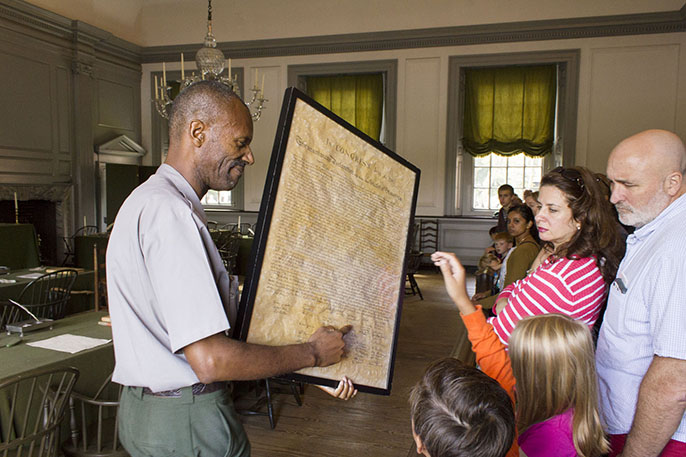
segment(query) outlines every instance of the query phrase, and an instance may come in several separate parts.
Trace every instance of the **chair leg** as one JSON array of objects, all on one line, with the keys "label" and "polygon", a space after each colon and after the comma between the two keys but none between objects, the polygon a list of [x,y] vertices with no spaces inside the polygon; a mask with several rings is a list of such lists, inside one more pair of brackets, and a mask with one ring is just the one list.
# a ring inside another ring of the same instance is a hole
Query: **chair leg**
[{"label": "chair leg", "polygon": [[408,277],[414,294],[415,288],[419,295],[421,300],[423,300],[423,296],[419,287],[413,274],[409,274]]},{"label": "chair leg", "polygon": [[273,406],[271,395],[270,383],[268,378],[266,378],[265,383],[268,415],[270,423],[271,429],[275,429],[275,423],[274,419]]},{"label": "chair leg", "polygon": [[296,385],[296,383],[292,382],[290,384],[291,391],[298,405],[298,406],[302,406],[302,401]]}]

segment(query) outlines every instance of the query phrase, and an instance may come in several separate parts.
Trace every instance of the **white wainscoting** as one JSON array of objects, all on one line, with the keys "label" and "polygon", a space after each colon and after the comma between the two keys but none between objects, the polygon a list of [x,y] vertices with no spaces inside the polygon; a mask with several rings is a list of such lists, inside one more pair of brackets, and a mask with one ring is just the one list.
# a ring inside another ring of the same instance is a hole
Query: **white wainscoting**
[{"label": "white wainscoting", "polygon": [[[497,220],[489,218],[438,218],[439,224],[439,249],[444,251],[453,252],[458,256],[464,265],[469,266],[477,266],[479,260],[482,255],[484,250],[491,242],[488,232],[490,228],[497,224]],[[431,218],[415,218],[418,219],[433,219]]]}]

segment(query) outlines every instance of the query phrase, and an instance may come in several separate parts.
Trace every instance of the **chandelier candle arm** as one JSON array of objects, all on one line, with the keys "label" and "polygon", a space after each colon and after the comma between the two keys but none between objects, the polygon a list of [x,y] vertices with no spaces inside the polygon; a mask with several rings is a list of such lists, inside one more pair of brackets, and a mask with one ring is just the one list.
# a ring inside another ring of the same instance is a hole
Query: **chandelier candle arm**
[{"label": "chandelier candle arm", "polygon": [[[179,83],[179,93],[196,82],[204,80],[212,80],[220,82],[226,85],[234,92],[239,94],[240,90],[237,79],[232,73],[232,63],[230,58],[226,60],[221,50],[217,49],[217,44],[212,32],[212,9],[211,0],[208,0],[207,33],[203,45],[197,52],[195,58],[196,65],[199,71],[198,76],[193,71],[188,78],[185,73],[185,61],[183,53],[181,53],[181,79],[174,82]],[[161,81],[155,76],[155,95],[152,101],[157,111],[163,118],[168,119],[172,102],[171,95],[172,87],[167,85],[166,74],[166,62],[163,62]],[[250,102],[245,103],[251,111],[251,115],[254,121],[259,120],[266,101],[264,94],[265,75],[262,75],[261,89],[258,85],[258,69],[255,68],[254,88],[250,89],[253,93]],[[223,71],[227,67],[227,76],[223,76]],[[244,94],[245,99],[249,96]]]}]

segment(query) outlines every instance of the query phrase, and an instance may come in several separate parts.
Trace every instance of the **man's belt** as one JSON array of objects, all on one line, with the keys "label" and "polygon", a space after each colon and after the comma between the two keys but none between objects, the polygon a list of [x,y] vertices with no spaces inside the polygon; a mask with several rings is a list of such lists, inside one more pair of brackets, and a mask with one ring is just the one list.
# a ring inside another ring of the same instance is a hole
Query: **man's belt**
[{"label": "man's belt", "polygon": [[[196,383],[190,386],[193,395],[202,395],[207,394],[221,390],[226,389],[228,383],[224,382],[217,382],[209,384]],[[164,397],[179,398],[183,395],[183,391],[186,387],[177,389],[158,392],[154,392],[150,389],[144,386],[143,390],[143,394],[158,397]]]}]

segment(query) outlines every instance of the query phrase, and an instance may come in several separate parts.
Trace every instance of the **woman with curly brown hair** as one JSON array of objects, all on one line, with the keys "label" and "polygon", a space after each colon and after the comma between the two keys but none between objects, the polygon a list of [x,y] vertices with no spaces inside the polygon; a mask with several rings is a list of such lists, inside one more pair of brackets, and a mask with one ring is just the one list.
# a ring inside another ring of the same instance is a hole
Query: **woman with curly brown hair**
[{"label": "woman with curly brown hair", "polygon": [[563,168],[558,167],[545,175],[540,183],[539,200],[542,206],[536,217],[536,224],[543,247],[532,264],[530,272],[526,277],[504,289],[499,296],[496,307],[497,316],[491,322],[500,339],[506,344],[517,322],[528,315],[555,313],[566,314],[592,327],[599,316],[609,285],[613,280],[624,251],[624,242],[618,235],[618,223],[595,175],[584,167]]}]

